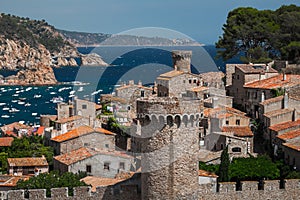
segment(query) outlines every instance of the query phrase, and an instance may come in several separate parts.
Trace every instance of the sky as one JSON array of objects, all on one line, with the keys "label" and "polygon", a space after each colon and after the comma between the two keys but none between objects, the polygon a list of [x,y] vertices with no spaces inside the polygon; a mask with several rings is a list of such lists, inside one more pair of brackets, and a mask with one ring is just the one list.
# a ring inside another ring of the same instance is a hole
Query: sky
[{"label": "sky", "polygon": [[39,20],[44,19],[50,24],[59,29],[84,32],[117,34],[133,29],[141,29],[144,27],[158,27],[166,30],[170,29],[183,34],[201,43],[208,44],[214,44],[222,34],[222,27],[226,20],[228,12],[238,7],[253,7],[259,9],[269,9],[274,10],[278,8],[282,5],[287,5],[294,4],[300,6],[300,0],[0,0],[0,12]]}]

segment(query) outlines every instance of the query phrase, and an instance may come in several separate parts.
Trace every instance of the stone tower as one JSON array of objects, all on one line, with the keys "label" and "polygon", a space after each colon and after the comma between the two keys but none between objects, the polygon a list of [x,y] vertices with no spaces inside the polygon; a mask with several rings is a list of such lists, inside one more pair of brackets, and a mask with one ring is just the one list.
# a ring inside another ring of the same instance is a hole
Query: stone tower
[{"label": "stone tower", "polygon": [[191,61],[192,51],[185,51],[180,50],[176,51],[172,51],[172,55],[173,65],[174,69],[178,71],[182,71],[187,73],[191,73]]},{"label": "stone tower", "polygon": [[165,199],[181,199],[193,196],[198,187],[198,166],[197,155],[199,148],[198,125],[203,108],[200,100],[194,99],[180,99],[173,97],[155,97],[151,98],[144,98],[137,101],[137,135],[139,135],[139,139],[141,154],[141,162],[142,172],[141,179],[142,199]]}]

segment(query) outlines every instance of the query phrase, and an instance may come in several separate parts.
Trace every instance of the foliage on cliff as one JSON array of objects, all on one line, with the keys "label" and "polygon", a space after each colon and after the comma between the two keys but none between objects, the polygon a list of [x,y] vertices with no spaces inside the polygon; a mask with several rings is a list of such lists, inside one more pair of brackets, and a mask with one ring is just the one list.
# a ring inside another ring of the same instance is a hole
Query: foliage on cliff
[{"label": "foliage on cliff", "polygon": [[48,51],[53,52],[58,51],[66,46],[66,45],[71,46],[71,44],[65,40],[62,36],[54,27],[50,25],[44,20],[33,20],[8,14],[1,13],[0,18],[0,34],[3,39],[7,39],[16,41],[20,41],[22,45],[26,44],[32,46],[30,47],[38,48],[38,45],[41,44],[45,46]]},{"label": "foliage on cliff", "polygon": [[223,48],[219,52],[219,56],[226,60],[231,58],[236,55],[244,55],[241,59],[246,62],[267,62],[274,58],[292,61],[296,63],[300,63],[300,7],[293,5],[283,6],[274,11],[270,10],[258,10],[254,8],[246,7],[248,8],[238,8],[229,12],[226,23],[223,27],[224,32],[215,45],[219,48]]},{"label": "foliage on cliff", "polygon": [[84,183],[79,180],[83,178],[87,175],[83,173],[74,174],[70,172],[67,172],[61,175],[60,175],[58,171],[53,171],[49,173],[42,173],[35,177],[32,177],[28,180],[24,181],[22,180],[17,183],[17,188],[15,189],[25,189],[25,191],[28,191],[28,189],[46,189],[46,195],[49,197],[51,193],[51,188],[55,188],[68,187],[69,195],[73,195],[73,188],[76,187],[80,186],[84,186],[88,185]]}]

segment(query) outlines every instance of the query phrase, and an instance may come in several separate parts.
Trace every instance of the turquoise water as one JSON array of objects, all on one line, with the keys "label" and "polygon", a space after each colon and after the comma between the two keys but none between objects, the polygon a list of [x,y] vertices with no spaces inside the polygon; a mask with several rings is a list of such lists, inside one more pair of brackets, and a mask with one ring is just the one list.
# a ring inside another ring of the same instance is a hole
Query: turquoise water
[{"label": "turquoise water", "polygon": [[[172,69],[172,65],[171,50],[193,50],[192,65],[192,72],[199,73],[210,71],[225,71],[225,61],[215,59],[216,51],[214,46],[197,47],[193,46],[191,47],[113,47],[91,48],[79,48],[79,51],[86,53],[92,52],[97,53],[102,56],[103,60],[112,65],[112,67],[69,67],[55,68],[54,71],[57,80],[61,82],[79,81],[89,84],[76,86],[66,83],[61,85],[49,86],[30,87],[10,86],[0,86],[0,126],[17,121],[23,121],[27,124],[39,124],[39,114],[56,114],[56,104],[51,101],[53,97],[61,96],[65,102],[72,100],[72,94],[82,98],[97,102],[101,94],[106,93],[111,93],[116,86],[122,84],[122,82],[130,80],[141,81],[145,84],[152,84],[157,76]],[[0,71],[0,74],[6,76],[16,73],[7,71]],[[19,112],[10,112],[2,108],[10,109],[15,108]],[[229,61],[231,63],[238,63],[239,59],[236,58]],[[34,98],[34,95],[42,95],[38,98]],[[31,114],[36,112],[36,117]]]}]

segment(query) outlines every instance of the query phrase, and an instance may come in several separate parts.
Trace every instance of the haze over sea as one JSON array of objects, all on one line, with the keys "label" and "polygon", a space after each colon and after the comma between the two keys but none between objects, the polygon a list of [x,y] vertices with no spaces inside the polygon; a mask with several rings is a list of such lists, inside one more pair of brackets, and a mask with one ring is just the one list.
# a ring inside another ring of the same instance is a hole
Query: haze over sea
[{"label": "haze over sea", "polygon": [[[56,104],[51,101],[54,97],[61,96],[66,102],[72,99],[75,95],[79,97],[97,102],[101,94],[113,92],[114,88],[125,81],[132,80],[136,82],[140,80],[147,85],[151,85],[159,74],[172,70],[172,65],[171,50],[193,50],[192,65],[192,71],[195,73],[200,73],[220,70],[225,72],[225,63],[239,63],[240,61],[238,57],[225,62],[220,59],[215,59],[216,53],[216,47],[211,45],[201,47],[197,46],[172,46],[164,47],[160,46],[156,47],[125,46],[121,47],[111,46],[99,47],[95,48],[87,47],[77,48],[81,53],[97,53],[102,56],[103,60],[112,65],[111,67],[101,67],[97,66],[89,67],[69,67],[55,68],[54,71],[56,77],[59,82],[65,82],[64,84],[51,86],[40,86],[36,87],[26,86],[0,86],[0,125],[8,124],[13,122],[24,121],[25,124],[39,124],[39,114],[56,114]],[[0,74],[6,76],[16,74],[16,72],[0,70]],[[78,81],[88,84],[80,85],[75,85],[67,82],[73,81]]]}]

